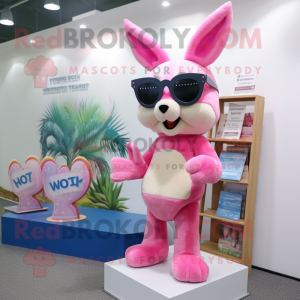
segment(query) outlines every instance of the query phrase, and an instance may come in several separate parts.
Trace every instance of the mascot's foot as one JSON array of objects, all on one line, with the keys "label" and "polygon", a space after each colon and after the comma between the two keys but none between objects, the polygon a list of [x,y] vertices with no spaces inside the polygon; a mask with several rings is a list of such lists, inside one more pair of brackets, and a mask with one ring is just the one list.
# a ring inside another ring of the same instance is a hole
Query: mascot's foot
[{"label": "mascot's foot", "polygon": [[174,276],[178,281],[187,282],[203,282],[207,280],[209,272],[209,269],[206,263],[202,260],[200,256],[181,254],[183,255],[178,255],[173,257],[172,262],[172,272]]},{"label": "mascot's foot", "polygon": [[166,260],[168,256],[169,246],[170,245],[164,246],[151,246],[140,244],[141,245],[136,245],[128,248],[126,251],[125,255],[127,264],[132,267],[143,267],[157,264],[162,262]]}]

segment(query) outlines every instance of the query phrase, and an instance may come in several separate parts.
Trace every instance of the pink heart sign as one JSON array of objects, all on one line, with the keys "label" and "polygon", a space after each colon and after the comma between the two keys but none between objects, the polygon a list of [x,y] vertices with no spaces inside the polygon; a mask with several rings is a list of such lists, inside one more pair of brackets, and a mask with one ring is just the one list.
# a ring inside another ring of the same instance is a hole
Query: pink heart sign
[{"label": "pink heart sign", "polygon": [[79,212],[75,202],[81,198],[86,193],[90,186],[92,175],[90,164],[84,157],[78,157],[73,161],[70,171],[67,165],[63,165],[59,168],[54,159],[50,157],[46,157],[42,162],[41,167],[43,176],[44,190],[46,195],[54,204],[53,214],[50,220],[57,221],[74,221],[80,219]]},{"label": "pink heart sign", "polygon": [[19,213],[34,211],[39,210],[43,210],[48,209],[42,207],[39,201],[35,196],[42,191],[43,186],[43,182],[39,159],[34,156],[29,156],[26,161],[23,169],[21,165],[18,161],[14,160],[10,163],[8,171],[11,186],[13,193],[17,195],[19,199],[19,206],[6,207],[6,209]]}]

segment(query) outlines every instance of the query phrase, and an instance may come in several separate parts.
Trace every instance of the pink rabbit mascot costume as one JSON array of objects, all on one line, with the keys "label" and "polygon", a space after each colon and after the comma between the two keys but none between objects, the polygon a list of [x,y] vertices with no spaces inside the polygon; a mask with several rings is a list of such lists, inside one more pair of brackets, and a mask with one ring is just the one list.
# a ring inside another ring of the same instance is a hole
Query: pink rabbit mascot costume
[{"label": "pink rabbit mascot costume", "polygon": [[132,142],[127,144],[129,160],[117,157],[112,159],[112,170],[111,179],[116,182],[143,178],[142,187],[142,196],[147,207],[147,224],[143,244],[132,246],[126,250],[126,259],[129,266],[136,267],[142,267],[157,264],[167,259],[169,248],[167,234],[167,221],[174,220],[176,229],[174,249],[174,255],[172,259],[172,273],[177,280],[185,282],[202,282],[207,280],[209,272],[207,264],[201,259],[198,227],[199,223],[199,202],[204,192],[205,184],[218,182],[223,171],[218,157],[211,145],[203,135],[213,127],[219,118],[219,96],[217,87],[214,77],[207,67],[215,61],[224,49],[230,33],[232,21],[232,8],[230,1],[211,14],[198,29],[189,44],[185,54],[184,60],[173,61],[154,39],[128,20],[124,20],[124,27],[134,55],[141,65],[151,71],[147,78],[132,80],[132,87],[140,104],[137,115],[141,124],[158,133],[158,137],[143,156]]}]

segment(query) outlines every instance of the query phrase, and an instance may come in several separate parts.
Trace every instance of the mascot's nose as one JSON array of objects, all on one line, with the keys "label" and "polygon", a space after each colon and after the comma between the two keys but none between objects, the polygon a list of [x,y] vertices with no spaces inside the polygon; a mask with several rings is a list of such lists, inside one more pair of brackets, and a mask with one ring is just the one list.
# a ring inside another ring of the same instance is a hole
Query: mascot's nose
[{"label": "mascot's nose", "polygon": [[169,106],[165,105],[161,105],[160,104],[159,109],[162,113],[166,113],[169,108]]}]

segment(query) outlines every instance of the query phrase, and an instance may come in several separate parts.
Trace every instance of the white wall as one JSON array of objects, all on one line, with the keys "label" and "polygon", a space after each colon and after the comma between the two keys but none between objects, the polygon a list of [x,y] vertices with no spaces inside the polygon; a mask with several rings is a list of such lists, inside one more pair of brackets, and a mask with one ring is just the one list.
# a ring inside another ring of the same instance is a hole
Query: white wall
[{"label": "white wall", "polygon": [[[256,67],[261,67],[258,77],[256,93],[266,98],[257,199],[254,235],[253,265],[300,278],[298,258],[299,242],[297,224],[300,209],[299,192],[297,182],[299,163],[297,132],[293,128],[298,128],[300,106],[298,96],[300,59],[299,54],[300,2],[295,0],[238,1],[233,0],[234,15],[233,28],[240,38],[241,28],[246,28],[250,36],[256,27],[260,30],[262,47],[258,50],[256,41],[251,49],[246,45],[244,49],[239,48],[239,42],[233,49],[226,49],[218,60],[211,67],[220,88],[220,95],[231,95],[235,75],[232,70],[237,66],[244,68],[248,65],[254,72]],[[135,60],[127,45],[124,50],[117,47],[111,50],[97,49],[54,50],[16,49],[13,41],[0,45],[0,134],[1,138],[0,157],[0,185],[8,189],[7,167],[11,159],[17,159],[22,162],[31,154],[40,155],[39,140],[37,124],[47,104],[53,99],[62,99],[62,96],[42,96],[41,91],[33,88],[33,79],[23,73],[23,68],[29,59],[42,55],[52,58],[59,67],[59,76],[68,74],[70,66],[86,66],[90,71],[93,66],[135,66],[137,71],[134,75],[127,74],[109,75],[83,75],[85,81],[90,83],[90,91],[74,94],[78,99],[92,97],[99,101],[108,103],[108,94],[115,101],[123,119],[126,123],[126,130],[133,141],[140,136],[155,139],[155,134],[140,126],[135,115],[137,105],[130,86],[130,80],[144,75],[144,71]],[[122,27],[122,19],[127,18],[144,28],[150,27],[156,30],[166,28],[166,42],[173,44],[169,54],[174,59],[183,58],[184,50],[178,48],[178,40],[170,28],[191,28],[186,43],[204,18],[224,2],[220,0],[209,1],[189,0],[170,0],[171,6],[165,9],[161,5],[161,0],[144,0],[61,26],[78,29],[81,22],[98,32],[101,28],[108,27],[117,30]],[[145,213],[146,209],[140,196],[140,182],[125,182],[122,194],[132,198],[128,203],[131,212]],[[43,37],[48,37],[57,31],[53,28],[42,32]],[[225,66],[230,68],[230,74],[225,73]],[[215,67],[221,67],[219,75]]]}]

